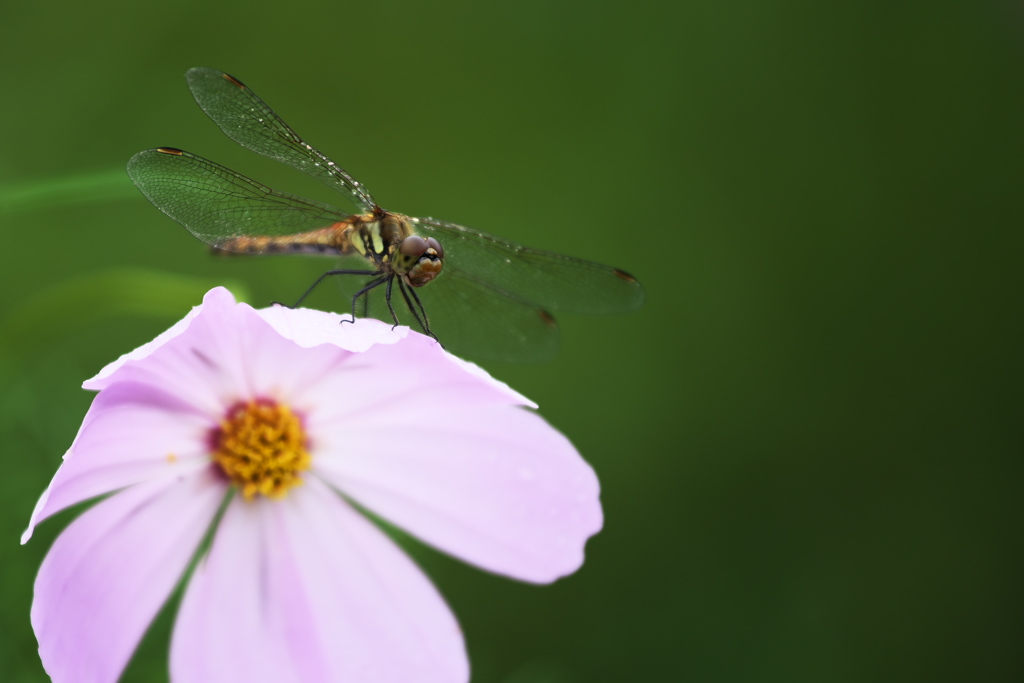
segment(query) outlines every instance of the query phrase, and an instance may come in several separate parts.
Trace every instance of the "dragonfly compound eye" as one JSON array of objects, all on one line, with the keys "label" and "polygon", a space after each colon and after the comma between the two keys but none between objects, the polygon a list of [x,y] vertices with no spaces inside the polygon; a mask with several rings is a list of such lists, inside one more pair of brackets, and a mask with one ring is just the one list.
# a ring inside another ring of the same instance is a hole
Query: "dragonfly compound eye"
[{"label": "dragonfly compound eye", "polygon": [[438,257],[443,258],[444,256],[444,250],[439,241],[432,237],[426,239],[426,242],[429,248],[433,248],[435,251]]},{"label": "dragonfly compound eye", "polygon": [[417,259],[428,249],[428,242],[423,238],[415,235],[411,235],[403,240],[399,246],[399,250],[401,254],[413,260]]}]

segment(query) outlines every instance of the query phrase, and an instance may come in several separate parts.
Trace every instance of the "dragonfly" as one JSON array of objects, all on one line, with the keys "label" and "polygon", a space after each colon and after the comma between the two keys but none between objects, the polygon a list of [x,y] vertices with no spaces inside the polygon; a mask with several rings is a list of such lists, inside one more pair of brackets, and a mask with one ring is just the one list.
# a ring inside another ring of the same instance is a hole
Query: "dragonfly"
[{"label": "dragonfly", "polygon": [[584,314],[622,313],[641,307],[646,293],[635,277],[622,270],[529,247],[456,224],[431,218],[413,217],[382,209],[358,180],[302,138],[241,80],[213,68],[192,68],[185,75],[195,101],[229,138],[250,150],[298,169],[340,192],[348,211],[314,200],[280,192],[214,162],[178,148],[160,147],[139,152],[127,164],[128,175],[150,202],[216,251],[240,254],[313,254],[334,256],[339,265],[321,274],[296,303],[298,307],[324,279],[341,276],[354,320],[360,305],[363,316],[387,314],[396,326],[401,323],[396,307],[422,330],[450,351],[483,359],[506,361],[544,361],[556,355],[560,335],[553,311]]}]

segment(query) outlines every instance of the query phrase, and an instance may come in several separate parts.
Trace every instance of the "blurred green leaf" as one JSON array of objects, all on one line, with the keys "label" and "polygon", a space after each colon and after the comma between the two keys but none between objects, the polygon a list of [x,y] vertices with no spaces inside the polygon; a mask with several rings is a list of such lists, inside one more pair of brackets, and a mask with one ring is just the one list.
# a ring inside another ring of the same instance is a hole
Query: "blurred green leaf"
[{"label": "blurred green leaf", "polygon": [[115,168],[101,171],[0,186],[0,214],[39,209],[48,209],[61,205],[89,203],[118,200],[139,197],[138,193],[123,168]]},{"label": "blurred green leaf", "polygon": [[190,277],[134,267],[119,267],[84,274],[58,283],[25,300],[0,320],[0,336],[4,353],[18,357],[46,347],[48,342],[64,338],[68,331],[115,316],[134,315],[176,319],[181,317],[193,306],[197,305],[208,290],[219,285],[226,285],[240,301],[249,295],[244,285],[206,278]]},{"label": "blurred green leaf", "polygon": [[567,683],[571,680],[566,671],[555,662],[542,660],[534,660],[525,664],[504,679],[502,683]]}]

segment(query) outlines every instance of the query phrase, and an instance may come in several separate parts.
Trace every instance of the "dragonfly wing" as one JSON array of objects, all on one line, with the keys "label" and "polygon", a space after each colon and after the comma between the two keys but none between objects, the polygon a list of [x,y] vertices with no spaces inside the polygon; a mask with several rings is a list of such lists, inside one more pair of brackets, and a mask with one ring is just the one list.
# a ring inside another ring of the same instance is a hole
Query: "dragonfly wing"
[{"label": "dragonfly wing", "polygon": [[[637,280],[623,271],[596,263],[522,246],[506,240],[458,225],[429,218],[412,218],[417,233],[437,238],[445,252],[445,269],[437,282],[442,281],[449,268],[462,272],[461,280],[472,279],[489,287],[489,291],[498,296],[510,296],[544,309],[587,314],[606,314],[630,311],[640,307],[645,299],[644,290]],[[424,289],[434,287],[433,282]]]},{"label": "dragonfly wing", "polygon": [[[447,350],[455,354],[481,360],[493,360],[511,362],[540,362],[550,360],[555,356],[559,345],[559,330],[553,318],[541,308],[503,292],[495,291],[491,285],[456,269],[448,269],[447,264],[441,277],[415,290],[427,314],[431,330]],[[385,299],[386,286],[382,285],[370,291],[365,300],[361,299],[356,308],[356,314],[389,322],[393,320]],[[337,307],[342,312],[350,311],[351,297],[374,278],[340,275],[333,279],[344,303]],[[422,332],[396,283],[392,290],[392,305],[400,323]],[[341,268],[358,267],[358,262],[351,259],[347,264],[343,259]]]},{"label": "dragonfly wing", "polygon": [[234,141],[260,154],[292,166],[343,192],[361,213],[371,212],[375,206],[374,200],[365,188],[326,156],[305,142],[268,106],[250,89],[232,76],[211,68],[192,68],[186,75],[192,94],[203,111]]},{"label": "dragonfly wing", "polygon": [[493,284],[456,268],[448,269],[446,264],[444,273],[437,279],[416,291],[422,302],[432,331],[446,348],[457,355],[463,354],[480,359],[516,362],[544,362],[554,358],[558,349],[560,336],[556,320],[542,307],[495,288]]},{"label": "dragonfly wing", "polygon": [[170,148],[159,148],[139,152],[128,162],[127,171],[134,183],[154,205],[206,243],[230,251],[243,251],[230,246],[235,238],[288,236],[324,228],[349,219],[348,215],[326,204],[279,192],[208,160],[184,151]]}]

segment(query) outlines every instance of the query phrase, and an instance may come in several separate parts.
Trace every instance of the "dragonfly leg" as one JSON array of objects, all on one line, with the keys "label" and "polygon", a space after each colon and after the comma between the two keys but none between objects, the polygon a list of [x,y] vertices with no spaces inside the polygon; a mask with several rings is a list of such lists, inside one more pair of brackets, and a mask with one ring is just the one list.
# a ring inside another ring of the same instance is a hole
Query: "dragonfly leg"
[{"label": "dragonfly leg", "polygon": [[428,316],[424,308],[422,303],[417,294],[415,288],[410,287],[409,292],[416,304],[422,317],[422,321],[421,325],[427,334],[436,340],[439,341],[431,330]]},{"label": "dragonfly leg", "polygon": [[355,322],[356,314],[355,316],[357,303],[359,298],[364,295],[368,296],[368,292],[384,283],[387,279],[386,276],[382,276],[372,281],[353,295],[352,300],[352,321],[342,320],[341,323],[348,322]]},{"label": "dragonfly leg", "polygon": [[[392,303],[392,288],[394,280],[394,274],[387,279],[387,285],[385,295],[386,302],[394,322],[392,329],[400,324],[398,319]],[[401,290],[401,280],[399,280],[399,286]]]},{"label": "dragonfly leg", "polygon": [[[337,275],[375,275],[379,271],[355,270],[331,270],[322,274],[302,295],[291,308],[297,308],[313,291],[323,280],[330,276]],[[353,306],[353,318],[355,313]],[[369,290],[362,290],[364,292]]]},{"label": "dragonfly leg", "polygon": [[422,329],[426,330],[422,319],[416,309],[413,305],[408,293],[405,283],[399,280],[399,289],[410,311]]},{"label": "dragonfly leg", "polygon": [[[411,311],[424,333],[431,337],[440,344],[444,348],[435,334],[431,331],[428,318],[424,308],[414,288],[410,286],[408,288],[400,281],[400,290],[410,311]],[[415,300],[415,306],[412,304]],[[410,300],[410,293],[412,298]]]}]

